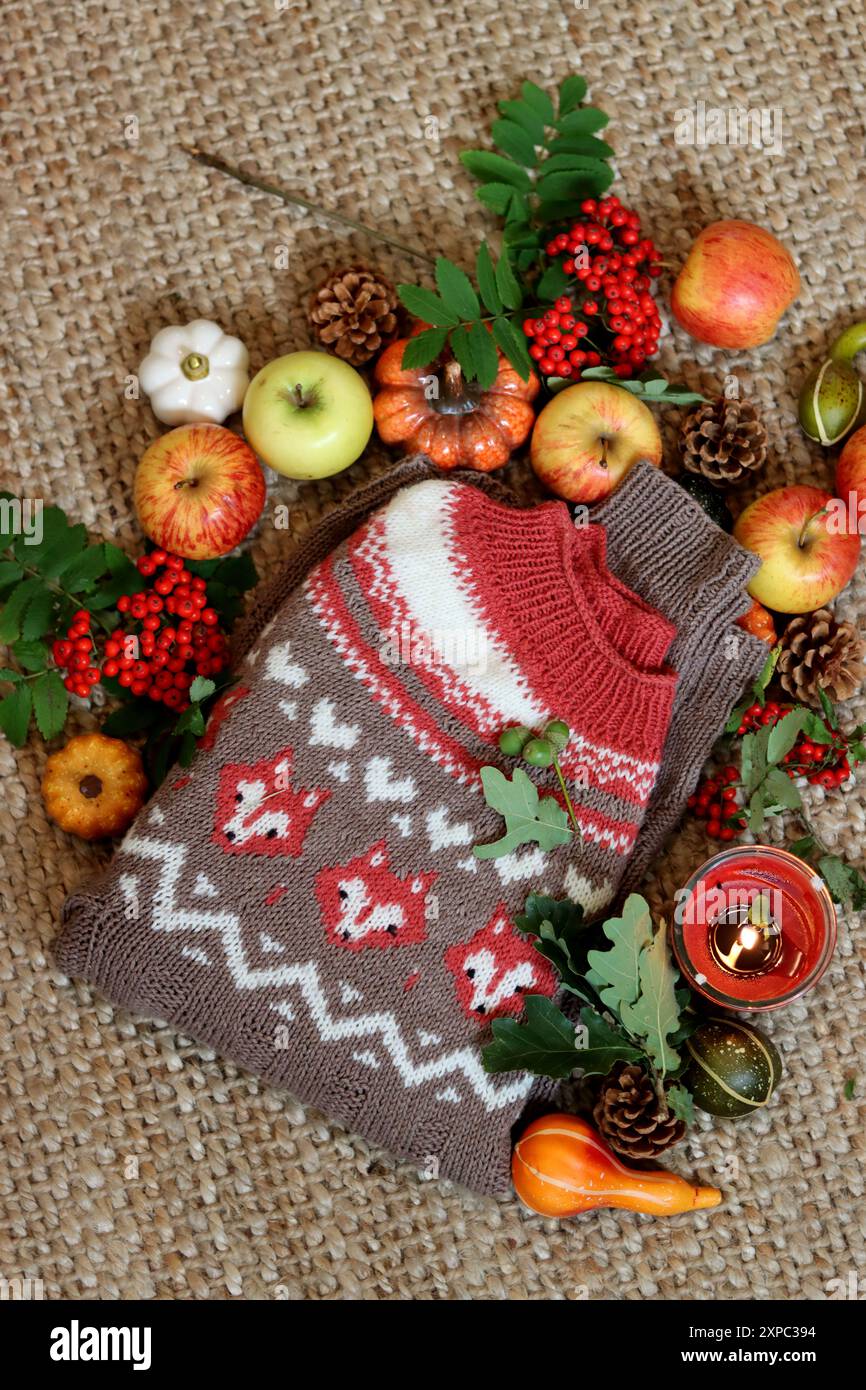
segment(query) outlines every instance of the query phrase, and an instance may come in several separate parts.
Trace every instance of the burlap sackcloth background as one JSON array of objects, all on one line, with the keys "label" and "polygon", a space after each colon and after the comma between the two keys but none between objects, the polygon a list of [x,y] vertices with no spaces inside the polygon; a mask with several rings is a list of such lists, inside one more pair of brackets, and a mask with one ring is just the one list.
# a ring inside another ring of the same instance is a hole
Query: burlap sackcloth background
[{"label": "burlap sackcloth background", "polygon": [[[678,332],[665,340],[662,366],[700,388],[718,388],[729,370],[766,409],[775,459],[759,487],[831,479],[827,458],[798,432],[794,404],[801,379],[834,334],[864,313],[864,17],[857,5],[814,0],[769,3],[544,4],[329,0],[36,4],[11,1],[4,16],[3,424],[0,486],[58,502],[97,533],[137,547],[130,489],[136,461],[159,428],[146,404],[123,395],[153,333],[162,325],[208,315],[247,341],[255,367],[306,342],[305,301],[326,266],[365,256],[397,280],[424,268],[192,164],[180,147],[193,142],[425,249],[469,264],[479,238],[496,230],[456,157],[489,127],[497,98],[515,95],[524,76],[551,85],[572,70],[586,74],[592,97],[608,111],[621,174],[617,187],[676,265],[703,224],[729,214],[762,222],[785,240],[800,262],[804,291],[771,344],[756,354],[715,354]],[[862,925],[842,920],[838,952],[820,988],[769,1020],[787,1072],[773,1104],[747,1122],[702,1122],[671,1164],[725,1189],[722,1209],[665,1221],[608,1211],[558,1225],[419,1176],[167,1029],[122,1013],[57,974],[47,956],[63,897],[106,857],[48,824],[37,791],[46,751],[37,737],[18,754],[0,741],[3,928],[0,951],[2,1277],[41,1277],[47,1298],[825,1298],[854,1271],[866,1280],[866,1214],[858,1102],[843,1099],[845,1079],[859,1075],[866,1044]],[[254,556],[266,574],[346,491],[388,463],[376,447],[347,475],[317,486],[275,482],[269,500],[291,505],[291,532],[261,524]],[[783,150],[676,145],[675,113],[704,99],[710,106],[779,109]],[[850,795],[813,798],[822,835],[843,853],[862,859],[866,769]],[[694,824],[674,842],[648,887],[660,908],[708,849]],[[866,583],[862,569],[839,609],[866,626]],[[670,459],[678,412],[666,413]]]}]

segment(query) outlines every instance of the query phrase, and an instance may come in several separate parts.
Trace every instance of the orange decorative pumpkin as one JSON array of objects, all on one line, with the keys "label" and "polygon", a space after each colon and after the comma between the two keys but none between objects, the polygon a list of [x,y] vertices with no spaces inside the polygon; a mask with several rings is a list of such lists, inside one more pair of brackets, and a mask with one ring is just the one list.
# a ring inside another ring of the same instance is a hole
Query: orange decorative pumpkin
[{"label": "orange decorative pumpkin", "polygon": [[776,644],[778,639],[773,619],[769,611],[761,604],[754,599],[748,611],[736,620],[737,624],[747,632],[772,646]]},{"label": "orange decorative pumpkin", "polygon": [[87,840],[117,835],[126,830],[144,803],[148,785],[140,754],[122,741],[97,733],[77,735],[47,760],[41,790],[47,814],[64,830]]},{"label": "orange decorative pumpkin", "polygon": [[567,1218],[600,1207],[621,1208],[658,1215],[669,1215],[718,1205],[722,1195],[716,1188],[695,1186],[675,1174],[663,1170],[641,1171],[630,1169],[618,1159],[589,1123],[569,1114],[550,1114],[531,1123],[518,1140],[513,1153],[512,1174],[517,1196],[530,1210],[549,1217]]},{"label": "orange decorative pumpkin", "polygon": [[[538,393],[540,383],[534,374],[525,382],[500,352],[496,381],[485,391],[474,382],[467,382],[456,360],[416,369],[403,369],[401,362],[408,339],[400,339],[385,350],[376,363],[375,378],[380,388],[374,399],[375,422],[380,437],[386,444],[403,445],[407,452],[423,452],[443,471],[461,467],[488,472],[505,464],[513,452],[528,438],[536,415],[530,403]],[[439,381],[438,395],[429,391],[432,376]]]}]

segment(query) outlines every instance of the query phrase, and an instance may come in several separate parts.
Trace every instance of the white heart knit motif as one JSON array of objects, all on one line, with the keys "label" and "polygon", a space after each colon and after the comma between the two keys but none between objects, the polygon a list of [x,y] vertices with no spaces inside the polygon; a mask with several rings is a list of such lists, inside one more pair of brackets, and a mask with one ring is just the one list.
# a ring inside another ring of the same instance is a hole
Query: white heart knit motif
[{"label": "white heart knit motif", "polygon": [[367,764],[365,774],[365,787],[369,801],[393,801],[408,802],[414,800],[417,795],[417,785],[412,777],[397,779],[392,774],[392,760],[388,757],[375,757]]},{"label": "white heart knit motif", "polygon": [[400,831],[401,837],[405,838],[412,834],[412,819],[410,815],[406,814],[394,813],[391,817],[391,821],[396,827]]},{"label": "white heart knit motif", "polygon": [[294,689],[299,689],[309,681],[310,677],[301,665],[291,658],[291,642],[286,642],[272,647],[268,653],[265,666],[265,673],[269,678],[289,686]]},{"label": "white heart knit motif", "polygon": [[569,866],[565,876],[564,887],[567,895],[582,906],[587,914],[599,912],[609,905],[613,895],[613,889],[609,880],[603,880],[598,886],[594,886],[588,878],[579,874],[573,866]]},{"label": "white heart knit motif", "polygon": [[333,699],[322,698],[314,706],[310,717],[311,735],[309,742],[311,746],[325,746],[345,750],[352,750],[360,735],[360,726],[340,723],[335,717],[335,707]]},{"label": "white heart knit motif", "polygon": [[433,852],[445,847],[472,843],[473,831],[469,822],[449,823],[448,808],[442,805],[427,814],[426,827]]},{"label": "white heart knit motif", "polygon": [[350,766],[347,761],[343,760],[338,762],[335,761],[328,764],[326,771],[337,780],[344,783],[349,781],[350,777]]},{"label": "white heart knit motif", "polygon": [[269,934],[262,932],[259,939],[261,948],[264,952],[271,953],[284,953],[286,947],[274,940]]},{"label": "white heart knit motif", "polygon": [[492,860],[503,884],[507,884],[543,874],[546,867],[546,855],[540,848],[535,848],[521,853],[515,851]]},{"label": "white heart knit motif", "polygon": [[197,876],[192,891],[194,896],[208,897],[213,898],[219,896],[219,891],[216,886],[209,881],[204,874],[200,872]]}]

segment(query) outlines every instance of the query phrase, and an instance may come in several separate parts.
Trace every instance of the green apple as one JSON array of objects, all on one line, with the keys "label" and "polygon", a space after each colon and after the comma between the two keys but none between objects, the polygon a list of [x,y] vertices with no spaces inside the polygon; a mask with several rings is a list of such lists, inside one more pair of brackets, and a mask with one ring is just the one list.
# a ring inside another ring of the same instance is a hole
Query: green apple
[{"label": "green apple", "polygon": [[299,351],[274,359],[259,371],[250,384],[244,400],[243,425],[248,442],[263,461],[278,472],[296,479],[320,479],[341,471],[353,463],[364,450],[373,429],[372,397],[364,380],[356,370],[341,359],[319,351]]}]

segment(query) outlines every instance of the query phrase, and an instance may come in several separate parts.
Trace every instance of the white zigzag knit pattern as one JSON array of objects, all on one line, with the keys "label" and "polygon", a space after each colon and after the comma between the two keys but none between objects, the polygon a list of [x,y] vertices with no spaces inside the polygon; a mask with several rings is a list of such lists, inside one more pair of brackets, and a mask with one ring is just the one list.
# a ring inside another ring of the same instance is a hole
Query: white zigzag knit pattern
[{"label": "white zigzag knit pattern", "polygon": [[[245,956],[239,916],[232,912],[184,908],[177,898],[177,886],[186,862],[187,846],[180,844],[167,844],[131,831],[119,852],[159,862],[163,871],[152,905],[152,929],[167,933],[181,931],[218,933],[227,965],[239,990],[284,988],[297,991],[303,999],[323,1041],[336,1042],[346,1039],[379,1038],[406,1087],[414,1087],[449,1076],[462,1075],[490,1113],[512,1105],[527,1095],[533,1083],[531,1076],[497,1087],[483,1070],[478,1049],[471,1044],[422,1062],[414,1062],[394,1014],[383,1012],[344,1017],[332,1014],[321,983],[315,960],[263,969],[251,968]],[[291,1001],[270,1005],[283,1018],[293,1017]]]}]

